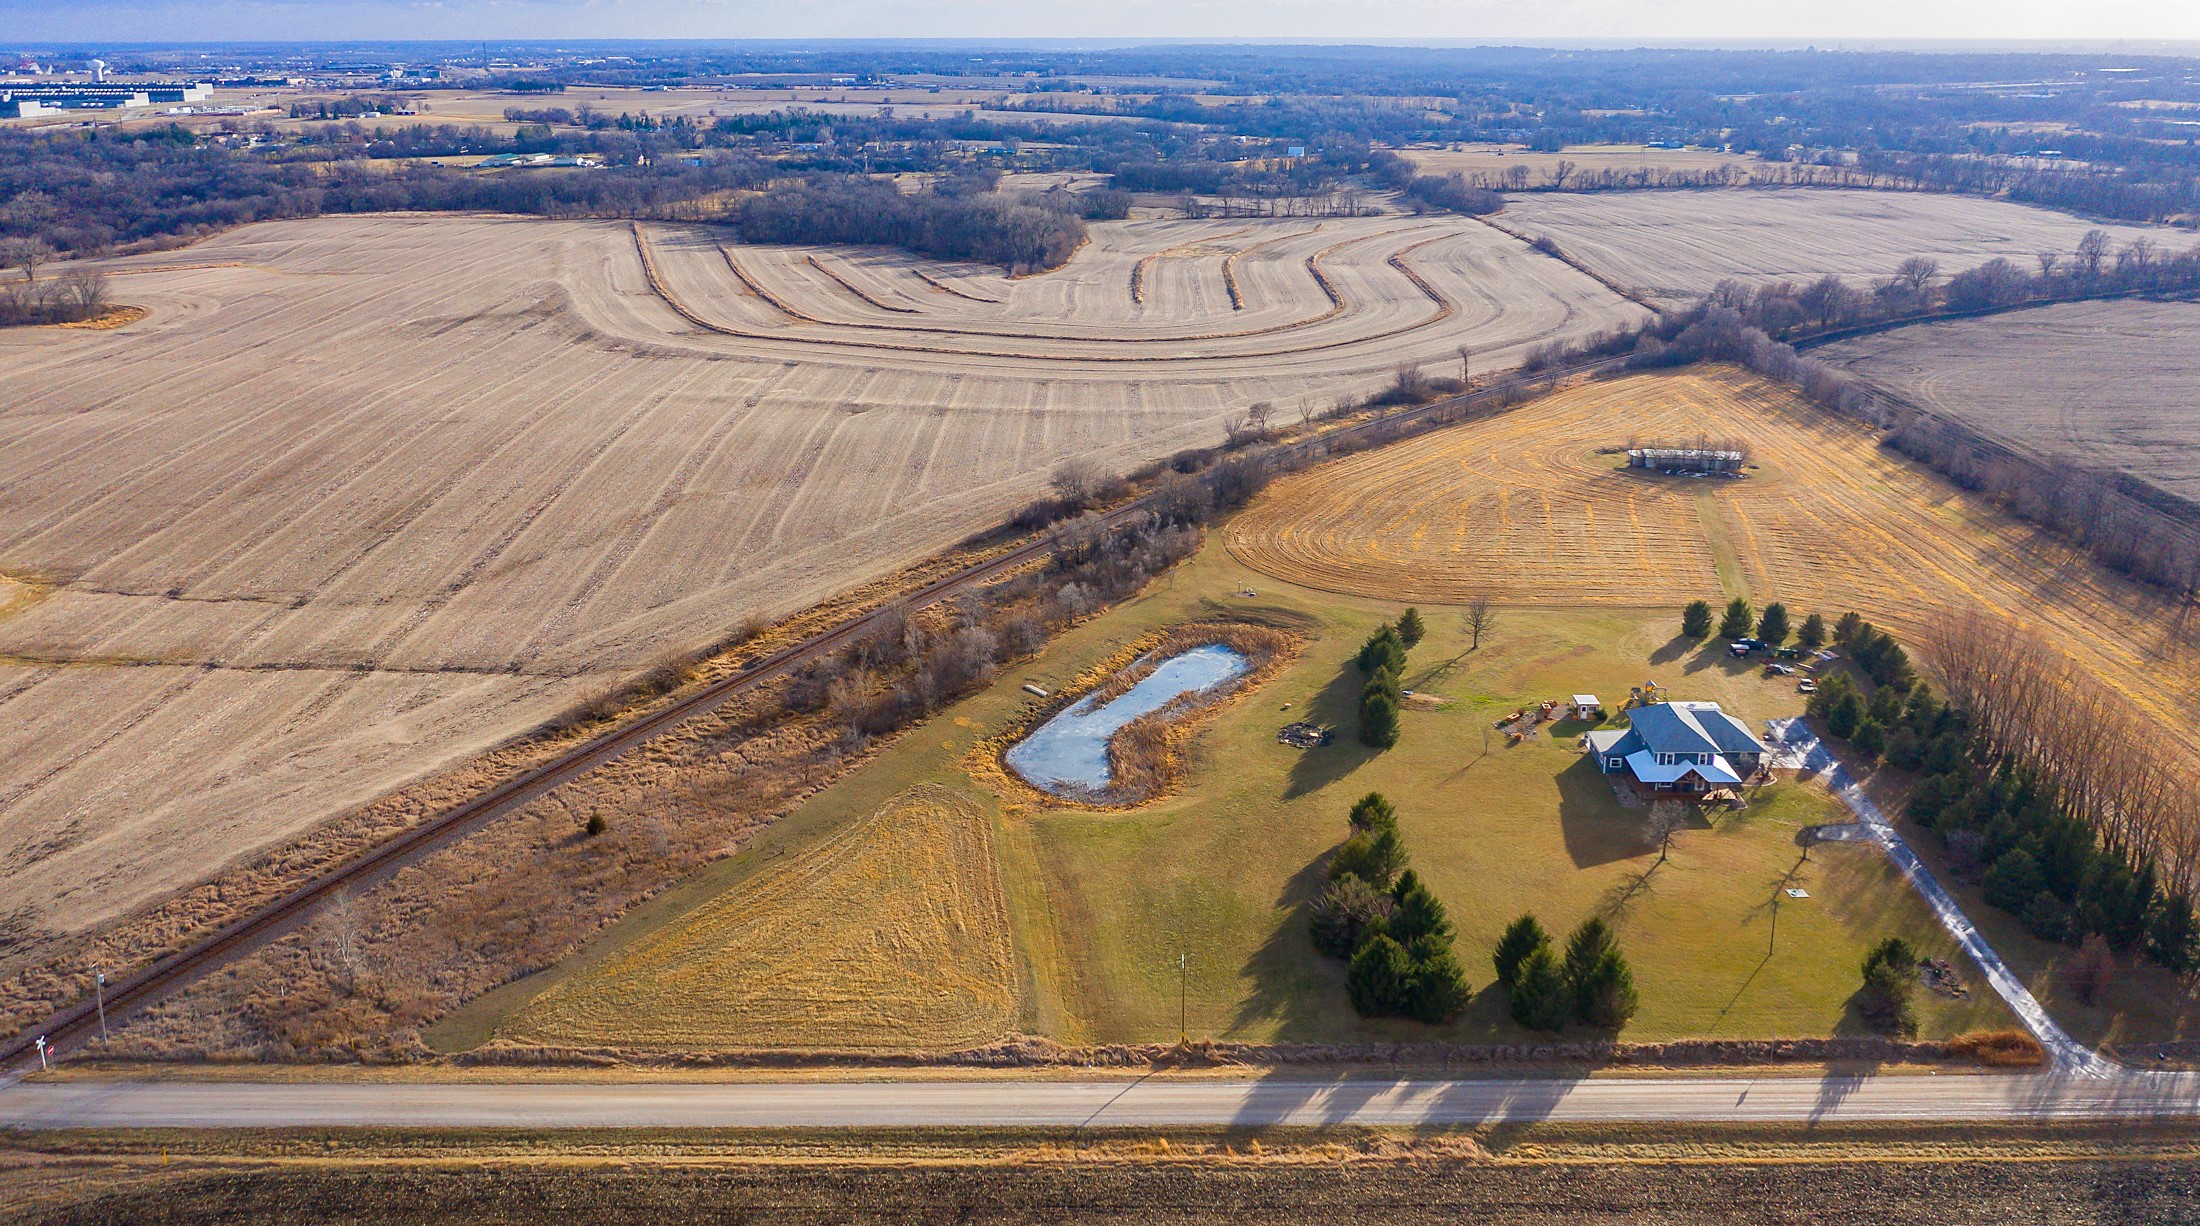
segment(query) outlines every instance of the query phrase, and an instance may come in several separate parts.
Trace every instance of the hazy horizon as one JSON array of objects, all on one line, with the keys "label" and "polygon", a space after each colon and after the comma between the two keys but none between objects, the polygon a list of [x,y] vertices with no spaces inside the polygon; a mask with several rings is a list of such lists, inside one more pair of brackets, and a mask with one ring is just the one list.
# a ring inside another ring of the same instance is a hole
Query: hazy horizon
[{"label": "hazy horizon", "polygon": [[1615,0],[1557,0],[1534,6],[1479,0],[1293,0],[1280,4],[1232,0],[1148,0],[1038,5],[1002,0],[816,0],[770,7],[731,0],[212,0],[83,0],[63,7],[46,0],[0,0],[0,23],[13,47],[72,43],[104,46],[204,41],[663,40],[1164,40],[1444,44],[1818,46],[1828,49],[1904,49],[1926,43],[2008,47],[2043,42],[2042,51],[2126,49],[2189,54],[2196,48],[2168,46],[2200,40],[2200,5],[2154,0],[2105,0],[2089,5],[1952,0],[1934,5],[1863,0],[1840,7],[1740,0],[1674,0],[1653,4]]}]

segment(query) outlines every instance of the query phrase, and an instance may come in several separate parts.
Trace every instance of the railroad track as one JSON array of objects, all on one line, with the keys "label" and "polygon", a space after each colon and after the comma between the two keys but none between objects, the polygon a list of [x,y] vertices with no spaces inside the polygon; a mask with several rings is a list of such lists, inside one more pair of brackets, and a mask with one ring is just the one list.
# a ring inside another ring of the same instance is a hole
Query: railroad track
[{"label": "railroad track", "polygon": [[[768,681],[786,675],[863,636],[897,614],[904,615],[985,583],[1045,556],[1052,542],[1042,535],[993,558],[983,560],[764,657],[673,702],[602,733],[362,853],[212,933],[106,986],[105,1005],[110,1024],[145,1008],[212,969],[288,931],[336,892],[377,878],[494,819],[525,807],[561,786]],[[1398,441],[1432,425],[1449,424],[1498,401],[1492,390],[1461,394],[1279,446],[1274,453],[1293,460],[1325,454],[1341,443],[1377,445]],[[49,1056],[82,1045],[100,1030],[97,999],[82,999],[0,1042],[0,1071],[33,1056],[37,1039],[45,1037]],[[1101,514],[1101,524],[1111,530],[1136,521],[1154,509],[1164,494],[1156,490]],[[1536,378],[1553,380],[1612,369],[1624,359],[1608,358],[1545,372]]]}]

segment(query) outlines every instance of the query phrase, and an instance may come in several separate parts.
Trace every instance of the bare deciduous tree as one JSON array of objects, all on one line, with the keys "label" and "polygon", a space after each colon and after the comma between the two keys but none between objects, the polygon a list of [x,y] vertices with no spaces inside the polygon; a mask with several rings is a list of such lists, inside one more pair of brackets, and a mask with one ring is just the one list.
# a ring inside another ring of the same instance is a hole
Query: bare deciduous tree
[{"label": "bare deciduous tree", "polygon": [[1668,858],[1671,838],[1687,826],[1687,807],[1676,800],[1658,800],[1651,805],[1645,826],[1645,843],[1659,849],[1659,857],[1653,868],[1666,862]]},{"label": "bare deciduous tree", "polygon": [[1461,362],[1461,369],[1460,380],[1463,385],[1471,384],[1471,368],[1472,350],[1470,345],[1459,345],[1456,351]]},{"label": "bare deciduous tree", "polygon": [[2076,258],[2087,278],[2098,278],[2112,241],[2106,232],[2099,230],[2091,230],[2081,237],[2076,248]]},{"label": "bare deciduous tree", "polygon": [[1465,621],[1471,640],[1470,650],[1478,650],[1482,638],[1493,631],[1497,622],[1497,615],[1488,597],[1478,594],[1470,599],[1466,606]]},{"label": "bare deciduous tree", "polygon": [[1908,289],[1913,297],[1922,296],[1929,285],[1938,276],[1939,268],[1938,262],[1926,256],[1913,256],[1905,259],[1897,267],[1895,275]]},{"label": "bare deciduous tree", "polygon": [[4,262],[6,266],[20,269],[25,274],[26,280],[35,282],[38,268],[53,257],[55,251],[44,239],[36,237],[18,237],[0,242],[0,262]]},{"label": "bare deciduous tree", "polygon": [[1099,465],[1089,459],[1071,458],[1056,465],[1050,474],[1049,483],[1056,495],[1065,501],[1082,506],[1091,500],[1104,481],[1106,475]]}]

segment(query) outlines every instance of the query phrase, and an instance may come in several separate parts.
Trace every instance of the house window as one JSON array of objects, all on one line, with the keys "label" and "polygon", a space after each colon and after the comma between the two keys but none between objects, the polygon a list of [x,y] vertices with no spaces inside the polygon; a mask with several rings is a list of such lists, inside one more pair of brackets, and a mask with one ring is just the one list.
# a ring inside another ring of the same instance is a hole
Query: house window
[{"label": "house window", "polygon": [[1617,770],[1623,767],[1625,759],[1623,757],[1613,756],[1608,759],[1608,769]]}]

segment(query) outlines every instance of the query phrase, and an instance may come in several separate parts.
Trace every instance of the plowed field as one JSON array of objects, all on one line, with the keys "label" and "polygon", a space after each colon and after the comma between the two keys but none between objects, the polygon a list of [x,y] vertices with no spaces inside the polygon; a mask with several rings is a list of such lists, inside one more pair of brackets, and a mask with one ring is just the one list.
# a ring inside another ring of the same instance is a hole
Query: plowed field
[{"label": "plowed field", "polygon": [[[1817,410],[1777,385],[1732,369],[1700,375],[1642,376],[1584,386],[1506,415],[1341,461],[1282,481],[1225,530],[1232,554],[1269,574],[1326,590],[1429,604],[1460,604],[1481,593],[1502,604],[1679,607],[1688,600],[1736,593],[1830,616],[1851,609],[1913,641],[1920,624],[1944,607],[1983,606],[2034,624],[2169,724],[2200,700],[2200,650],[2157,599],[1961,494],[1929,472],[1877,446],[1872,432]],[[1611,449],[1631,439],[1699,436],[1748,438],[1761,468],[1739,481],[1638,476]]]},{"label": "plowed field", "polygon": [[1909,256],[1922,255],[1938,260],[1943,276],[2003,256],[2031,269],[2038,251],[2069,253],[2084,233],[2096,228],[2108,231],[2119,245],[2142,236],[2181,250],[2191,245],[2189,236],[2165,228],[2100,225],[2063,213],[1972,197],[1835,189],[1737,189],[1717,191],[1667,191],[1582,194],[1538,193],[1512,197],[1504,213],[1505,222],[1532,235],[1550,235],[1567,253],[1620,283],[1660,297],[1685,300],[1708,291],[1722,279],[1807,281],[1831,273],[1861,284],[1890,273]]},{"label": "plowed field", "polygon": [[116,295],[152,314],[111,333],[15,328],[0,335],[0,573],[24,583],[0,593],[0,937],[85,928],[526,728],[675,648],[712,640],[749,613],[787,613],[941,549],[1040,493],[1048,467],[1073,454],[1121,466],[1219,438],[1222,416],[1266,399],[1289,421],[1295,406],[1386,383],[1402,359],[1447,369],[1467,343],[1485,370],[1533,342],[1635,319],[1638,310],[1573,270],[1465,219],[1103,224],[1069,266],[1029,278],[854,249],[723,248],[715,230],[477,217],[381,216],[258,224],[174,253],[116,261]]},{"label": "plowed field", "polygon": [[2088,464],[2130,472],[2200,503],[2200,320],[2200,303],[2117,301],[2066,304],[1975,319],[1909,327],[1831,345],[1815,354],[1924,408],[2034,452],[2072,456]]}]

